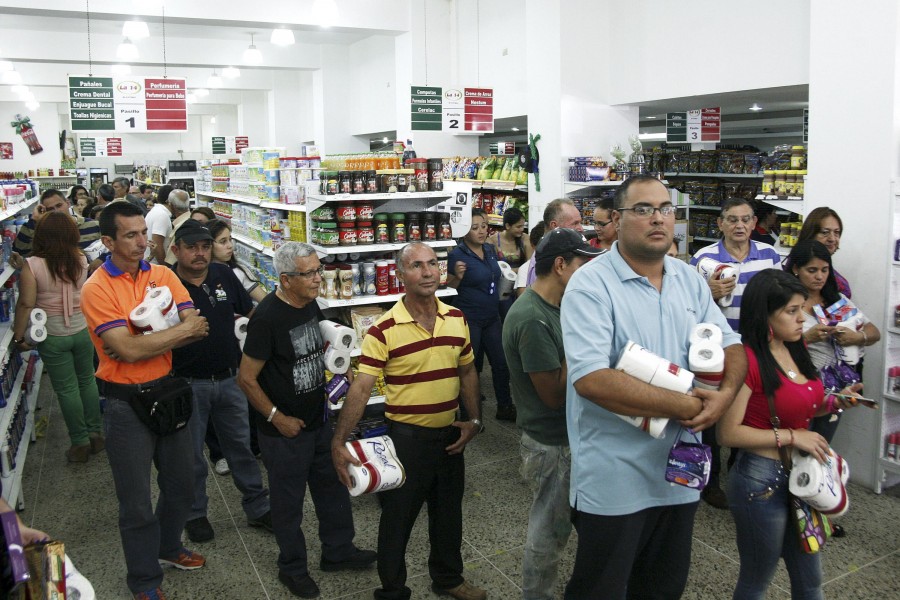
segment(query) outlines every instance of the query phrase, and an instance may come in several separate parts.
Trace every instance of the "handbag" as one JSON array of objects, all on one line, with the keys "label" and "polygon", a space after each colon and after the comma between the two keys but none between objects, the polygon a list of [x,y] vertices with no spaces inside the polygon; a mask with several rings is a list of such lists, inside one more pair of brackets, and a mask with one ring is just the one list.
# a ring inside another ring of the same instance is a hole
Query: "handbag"
[{"label": "handbag", "polygon": [[172,377],[151,388],[141,390],[128,398],[128,402],[138,417],[150,431],[159,436],[166,436],[177,432],[186,427],[192,414],[192,388],[185,378]]},{"label": "handbag", "polygon": [[711,450],[710,446],[703,444],[695,432],[691,431],[694,439],[694,443],[682,441],[680,433],[676,437],[676,441],[671,449],[668,457],[665,475],[666,481],[700,491],[702,491],[709,482],[711,470]]},{"label": "handbag", "polygon": [[838,391],[861,381],[859,373],[842,359],[836,346],[833,341],[831,342],[834,352],[836,361],[834,364],[823,367],[819,372],[824,388],[828,391]]},{"label": "handbag", "polygon": [[[801,547],[805,553],[813,554],[818,552],[832,535],[833,529],[826,515],[822,514],[802,499],[789,492],[789,518],[797,532]],[[775,430],[780,427],[780,420],[776,414],[773,395],[769,394],[767,398],[770,412],[770,422]],[[783,446],[779,446],[778,451],[785,472],[790,475],[792,465],[791,458]]]}]

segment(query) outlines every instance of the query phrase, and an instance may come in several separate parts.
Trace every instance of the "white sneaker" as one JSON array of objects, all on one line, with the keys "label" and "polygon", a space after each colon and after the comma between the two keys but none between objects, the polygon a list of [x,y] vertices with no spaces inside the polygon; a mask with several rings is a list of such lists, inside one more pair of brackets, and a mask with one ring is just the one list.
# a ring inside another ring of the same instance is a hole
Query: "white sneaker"
[{"label": "white sneaker", "polygon": [[214,469],[217,474],[221,476],[228,475],[231,471],[229,466],[225,458],[222,458],[215,463]]}]

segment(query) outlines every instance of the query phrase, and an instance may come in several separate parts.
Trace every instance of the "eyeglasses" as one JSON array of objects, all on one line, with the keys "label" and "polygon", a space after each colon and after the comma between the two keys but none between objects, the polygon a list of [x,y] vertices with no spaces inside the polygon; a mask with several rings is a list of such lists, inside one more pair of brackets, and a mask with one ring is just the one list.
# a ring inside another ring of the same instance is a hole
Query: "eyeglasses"
[{"label": "eyeglasses", "polygon": [[211,305],[215,306],[217,302],[215,295],[211,291],[209,287],[206,283],[201,284],[201,288],[206,295],[207,295]]},{"label": "eyeglasses", "polygon": [[609,220],[604,222],[602,221],[595,221],[595,228],[601,228],[606,226],[613,222],[611,221],[613,220]]},{"label": "eyeglasses", "polygon": [[305,279],[309,279],[313,277],[317,274],[321,277],[325,272],[324,266],[320,266],[319,268],[307,271],[301,272],[293,271],[295,272],[284,272],[280,275],[289,276],[297,276]]},{"label": "eyeglasses", "polygon": [[640,205],[632,207],[615,209],[621,212],[630,210],[634,212],[636,216],[647,218],[651,217],[657,210],[662,217],[668,217],[674,215],[676,208],[675,206],[669,205],[659,207],[655,207],[647,205]]},{"label": "eyeglasses", "polygon": [[821,229],[818,231],[818,235],[826,238],[831,236],[835,237],[840,238],[842,234],[842,229]]},{"label": "eyeglasses", "polygon": [[741,217],[733,216],[729,216],[724,218],[725,222],[730,225],[735,225],[739,222],[744,224],[748,224],[752,222],[753,216],[751,215],[746,215]]}]

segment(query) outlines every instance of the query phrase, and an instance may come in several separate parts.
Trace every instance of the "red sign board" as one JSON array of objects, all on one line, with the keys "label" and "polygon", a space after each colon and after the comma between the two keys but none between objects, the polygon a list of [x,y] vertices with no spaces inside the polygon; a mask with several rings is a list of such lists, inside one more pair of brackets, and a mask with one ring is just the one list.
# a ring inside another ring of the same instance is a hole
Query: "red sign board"
[{"label": "red sign board", "polygon": [[249,140],[248,136],[235,136],[235,149],[237,154],[240,154],[242,150],[249,147]]},{"label": "red sign board", "polygon": [[146,122],[148,131],[187,131],[187,121],[186,83],[184,79],[145,79],[145,86]]},{"label": "red sign board", "polygon": [[122,138],[106,138],[107,152],[107,156],[113,157],[114,156],[122,156]]},{"label": "red sign board", "polygon": [[706,142],[719,142],[721,138],[721,111],[720,107],[713,107],[701,109],[701,141]]},{"label": "red sign board", "polygon": [[464,88],[464,100],[465,132],[491,133],[494,129],[493,114],[493,88]]}]

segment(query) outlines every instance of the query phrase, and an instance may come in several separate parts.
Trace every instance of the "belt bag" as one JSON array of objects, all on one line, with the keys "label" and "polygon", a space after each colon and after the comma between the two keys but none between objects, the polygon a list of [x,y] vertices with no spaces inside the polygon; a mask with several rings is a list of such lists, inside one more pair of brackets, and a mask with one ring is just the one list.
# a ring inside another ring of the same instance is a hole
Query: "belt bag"
[{"label": "belt bag", "polygon": [[159,436],[170,435],[186,427],[192,414],[192,388],[184,378],[177,377],[168,379],[152,388],[135,393],[127,400],[138,417],[150,431]]}]

